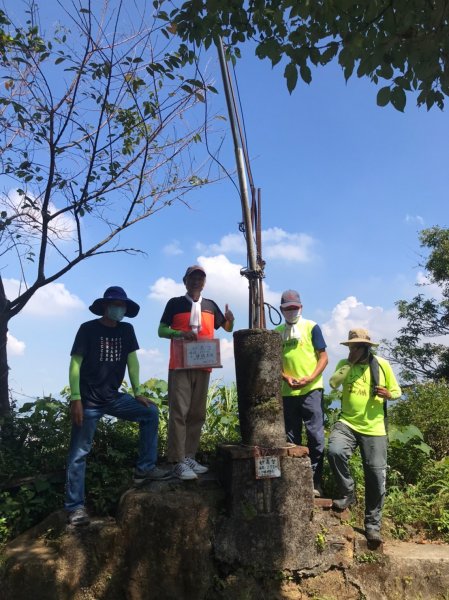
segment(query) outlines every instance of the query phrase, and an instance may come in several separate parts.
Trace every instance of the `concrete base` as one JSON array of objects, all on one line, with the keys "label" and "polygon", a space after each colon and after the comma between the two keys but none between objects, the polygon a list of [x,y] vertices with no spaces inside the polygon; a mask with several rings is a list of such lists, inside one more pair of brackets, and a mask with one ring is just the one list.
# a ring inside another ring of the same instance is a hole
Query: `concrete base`
[{"label": "concrete base", "polygon": [[[228,445],[220,447],[220,471],[227,501],[227,514],[218,527],[215,542],[215,555],[220,562],[250,566],[257,569],[301,570],[313,568],[323,560],[323,551],[327,545],[318,523],[314,521],[314,507],[312,471],[307,448],[293,445],[262,450],[255,446],[235,446]],[[268,479],[255,479],[255,457],[261,455],[279,456],[282,476]]]}]

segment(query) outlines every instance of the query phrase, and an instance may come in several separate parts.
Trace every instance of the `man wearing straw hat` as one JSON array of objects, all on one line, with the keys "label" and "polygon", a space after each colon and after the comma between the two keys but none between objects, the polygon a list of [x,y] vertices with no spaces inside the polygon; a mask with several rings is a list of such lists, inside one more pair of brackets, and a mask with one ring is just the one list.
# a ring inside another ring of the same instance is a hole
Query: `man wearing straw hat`
[{"label": "man wearing straw hat", "polygon": [[342,385],[342,407],[340,417],[330,433],[328,455],[330,465],[336,479],[341,498],[333,500],[333,506],[339,510],[343,510],[356,503],[354,481],[349,470],[349,460],[356,448],[360,447],[365,479],[365,532],[368,542],[374,547],[382,543],[380,530],[385,493],[387,458],[386,401],[400,397],[401,391],[391,367],[387,360],[374,355],[373,350],[378,344],[373,342],[367,329],[350,329],[348,336],[348,340],[340,343],[350,348],[348,358],[339,362],[330,380],[331,387],[335,389]]}]

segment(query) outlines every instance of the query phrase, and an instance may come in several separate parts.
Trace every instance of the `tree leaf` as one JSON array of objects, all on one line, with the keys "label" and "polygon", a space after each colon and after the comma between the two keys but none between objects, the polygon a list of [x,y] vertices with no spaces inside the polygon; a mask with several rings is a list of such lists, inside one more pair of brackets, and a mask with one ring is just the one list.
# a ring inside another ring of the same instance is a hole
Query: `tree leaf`
[{"label": "tree leaf", "polygon": [[389,103],[390,99],[390,88],[391,87],[387,86],[380,89],[377,95],[377,105],[383,107],[387,105]]},{"label": "tree leaf", "polygon": [[312,76],[310,68],[306,65],[301,65],[300,68],[300,73],[302,80],[308,84],[310,84],[311,80],[312,80]]},{"label": "tree leaf", "polygon": [[395,86],[391,92],[390,99],[391,103],[398,111],[403,112],[406,104],[406,95],[404,90],[400,86]]},{"label": "tree leaf", "polygon": [[290,94],[292,93],[295,88],[297,83],[298,75],[297,66],[291,61],[286,67],[284,72],[284,76],[287,81],[287,87]]}]

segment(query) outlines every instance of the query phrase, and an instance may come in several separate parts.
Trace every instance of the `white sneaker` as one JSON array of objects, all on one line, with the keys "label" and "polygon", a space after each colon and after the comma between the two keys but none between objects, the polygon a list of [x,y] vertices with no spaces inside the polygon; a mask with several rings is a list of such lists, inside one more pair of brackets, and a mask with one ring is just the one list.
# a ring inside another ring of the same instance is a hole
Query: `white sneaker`
[{"label": "white sneaker", "polygon": [[184,462],[188,467],[190,469],[195,473],[198,474],[202,474],[206,473],[209,470],[207,466],[202,465],[194,459],[190,457],[186,457],[184,461]]},{"label": "white sneaker", "polygon": [[173,475],[182,480],[190,480],[197,479],[197,475],[184,461],[176,464],[173,469]]}]

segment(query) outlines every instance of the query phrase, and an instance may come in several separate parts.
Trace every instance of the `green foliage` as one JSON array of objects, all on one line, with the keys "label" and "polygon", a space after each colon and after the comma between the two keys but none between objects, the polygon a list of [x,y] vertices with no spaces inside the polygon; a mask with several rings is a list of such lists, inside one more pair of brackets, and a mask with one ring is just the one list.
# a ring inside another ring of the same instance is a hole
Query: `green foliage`
[{"label": "green foliage", "polygon": [[328,530],[322,525],[320,531],[316,534],[315,539],[315,546],[318,553],[322,553],[326,549],[327,543],[327,536]]},{"label": "green foliage", "polygon": [[[185,40],[209,47],[218,35],[224,38],[236,54],[238,45],[248,40],[256,41],[256,56],[270,60],[273,66],[285,59],[284,75],[290,92],[295,88],[299,74],[304,83],[310,83],[312,76],[311,67],[325,65],[337,58],[347,81],[356,71],[357,77],[368,77],[376,86],[384,79],[388,84],[379,91],[376,101],[380,107],[389,104],[402,113],[406,104],[406,93],[413,93],[419,105],[444,107],[445,96],[449,95],[449,74],[447,66],[447,54],[449,47],[449,9],[446,3],[439,0],[430,3],[425,0],[398,0],[392,3],[381,0],[325,0],[318,2],[299,2],[295,0],[281,0],[277,2],[270,0],[219,2],[215,0],[188,0],[169,14],[175,31]],[[161,6],[165,0],[160,0],[156,5]]]},{"label": "green foliage", "polygon": [[[384,351],[391,362],[395,363],[399,366],[402,379],[407,382],[414,382],[422,380],[437,380],[443,378],[449,379],[449,347],[440,340],[449,333],[449,229],[437,227],[422,230],[420,237],[421,246],[431,250],[423,266],[426,270],[429,283],[435,283],[441,290],[442,299],[428,298],[424,294],[419,294],[410,301],[402,300],[397,301],[399,318],[407,323],[400,329],[398,337],[391,341],[383,340]],[[435,343],[431,338],[438,338]]]},{"label": "green foliage", "polygon": [[237,394],[236,387],[234,383],[228,386],[222,385],[219,381],[211,382],[208,393],[206,419],[200,442],[200,449],[204,452],[214,452],[218,444],[225,443],[240,443],[240,433],[238,413]]},{"label": "green foliage", "polygon": [[416,484],[405,486],[390,486],[387,495],[384,514],[393,521],[392,533],[397,537],[405,539],[420,531],[429,537],[449,541],[449,459],[445,458],[441,461],[433,461],[429,460],[419,479]]},{"label": "green foliage", "polygon": [[[416,425],[422,433],[423,439],[433,450],[437,461],[449,455],[449,384],[444,380],[414,385],[407,389],[407,393],[389,409],[390,421],[397,426],[404,427],[412,423]],[[413,471],[413,465],[411,461],[410,466]]]},{"label": "green foliage", "polygon": [[424,469],[427,467],[432,450],[423,440],[423,434],[418,428],[412,425],[409,425],[402,428],[391,427],[389,431],[389,452],[388,456],[389,470],[389,475],[388,479],[397,482],[404,484],[416,483],[420,478]]}]

